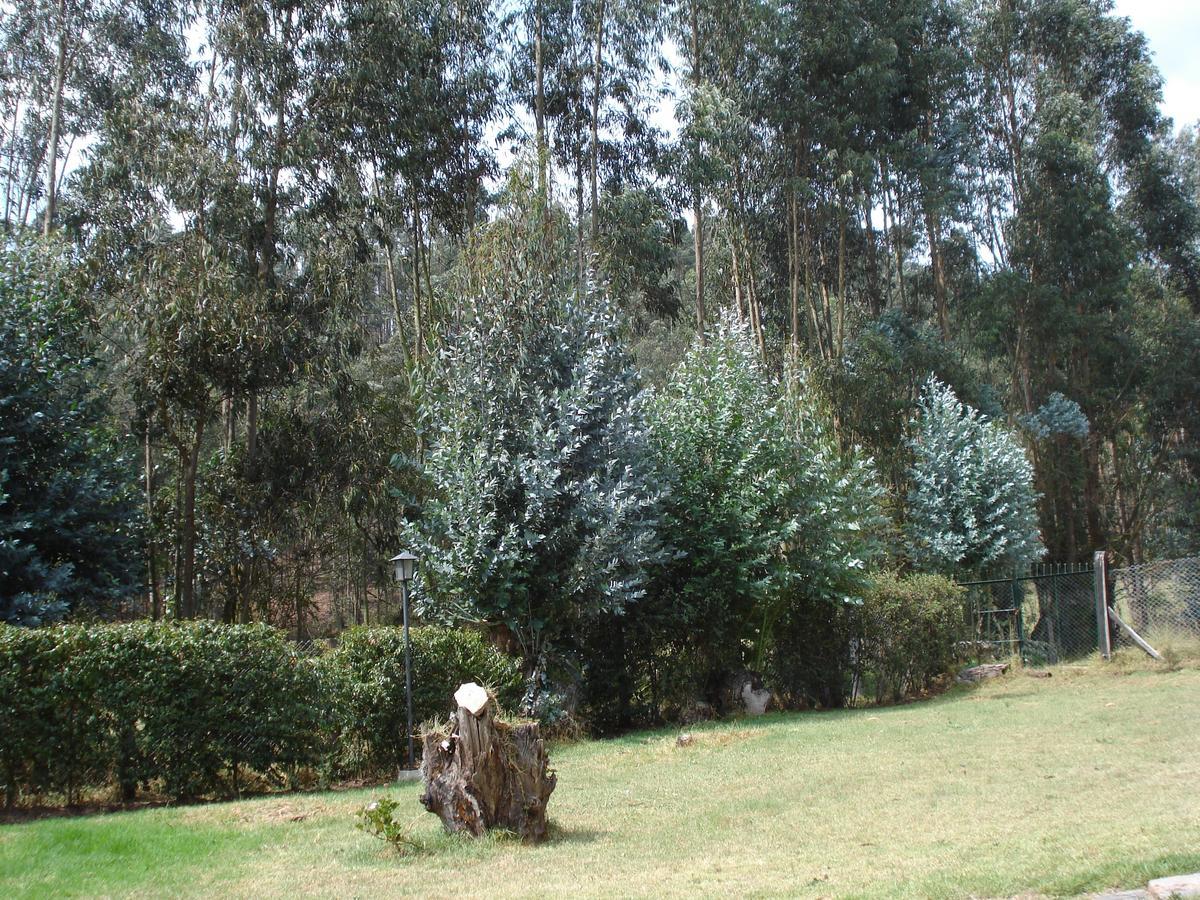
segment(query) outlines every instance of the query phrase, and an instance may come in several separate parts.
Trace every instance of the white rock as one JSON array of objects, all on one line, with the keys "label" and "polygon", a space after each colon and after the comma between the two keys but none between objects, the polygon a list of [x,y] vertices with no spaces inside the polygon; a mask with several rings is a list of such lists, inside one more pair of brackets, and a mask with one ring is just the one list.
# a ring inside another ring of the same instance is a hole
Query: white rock
[{"label": "white rock", "polygon": [[461,684],[454,696],[455,702],[459,707],[467,709],[471,714],[478,716],[484,711],[488,702],[488,694],[485,688],[473,682]]},{"label": "white rock", "polygon": [[1200,872],[1186,875],[1167,877],[1153,880],[1148,883],[1147,888],[1150,897],[1160,900],[1169,900],[1169,898],[1200,898]]},{"label": "white rock", "polygon": [[750,682],[746,682],[742,689],[742,698],[747,715],[756,716],[764,714],[771,698],[771,693],[767,690],[754,690]]}]

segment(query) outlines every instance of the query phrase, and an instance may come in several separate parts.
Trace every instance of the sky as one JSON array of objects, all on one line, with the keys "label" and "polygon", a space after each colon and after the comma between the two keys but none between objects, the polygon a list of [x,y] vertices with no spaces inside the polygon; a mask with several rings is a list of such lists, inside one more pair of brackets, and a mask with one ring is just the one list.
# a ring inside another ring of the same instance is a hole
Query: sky
[{"label": "sky", "polygon": [[1172,118],[1176,129],[1200,121],[1200,2],[1196,0],[1115,0],[1115,13],[1129,18],[1134,28],[1145,33],[1155,62],[1164,78],[1162,111]]}]

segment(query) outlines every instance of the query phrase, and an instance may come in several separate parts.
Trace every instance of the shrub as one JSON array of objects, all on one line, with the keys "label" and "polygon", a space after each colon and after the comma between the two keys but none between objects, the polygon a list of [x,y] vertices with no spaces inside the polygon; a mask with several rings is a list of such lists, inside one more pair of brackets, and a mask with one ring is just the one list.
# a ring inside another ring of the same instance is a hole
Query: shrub
[{"label": "shrub", "polygon": [[856,659],[860,676],[866,681],[873,681],[877,702],[888,698],[898,702],[907,691],[930,687],[936,677],[948,671],[955,663],[955,645],[962,633],[964,590],[945,577],[933,575],[901,575],[882,573],[877,575],[861,606]]},{"label": "shrub", "polygon": [[804,372],[790,366],[782,382],[766,369],[747,327],[728,317],[697,341],[651,404],[651,445],[666,489],[659,532],[673,556],[657,570],[646,599],[631,607],[629,632],[638,631],[628,643],[643,650],[641,672],[657,667],[654,691],[716,698],[728,674],[742,668],[762,671],[781,647],[775,631],[786,627],[793,606],[817,605],[825,610],[861,593],[861,574],[875,549],[869,536],[879,519],[878,492],[870,462],[839,447],[830,422]]},{"label": "shrub", "polygon": [[0,626],[0,731],[6,736],[0,747],[0,774],[9,805],[21,794],[65,793],[68,804],[78,801],[81,788],[118,784],[125,799],[131,799],[139,784],[153,783],[177,799],[238,791],[240,774],[250,769],[273,778],[316,760],[319,745],[319,685],[313,665],[298,655],[282,633],[266,626],[220,626],[208,623],[170,624],[142,623],[92,627],[66,626],[35,630]]},{"label": "shrub", "polygon": [[422,466],[431,491],[410,538],[426,558],[416,602],[424,620],[446,625],[474,622],[505,628],[516,637],[530,681],[529,710],[538,706],[548,667],[573,650],[581,628],[622,613],[643,595],[646,567],[661,556],[654,527],[659,492],[653,481],[637,375],[622,342],[620,324],[608,297],[590,291],[581,296],[543,286],[537,279],[507,292],[498,288],[473,301],[479,314],[450,339],[421,408],[430,447]]},{"label": "shrub", "polygon": [[420,844],[410,835],[411,825],[406,825],[397,820],[396,813],[400,805],[391,795],[384,795],[359,811],[356,824],[357,828],[385,842],[398,852],[409,852],[420,849]]},{"label": "shrub", "polygon": [[1022,568],[1043,554],[1037,522],[1037,495],[1033,487],[1034,470],[1015,435],[960,401],[950,388],[931,378],[920,397],[918,416],[911,423],[909,445],[914,457],[909,474],[913,485],[908,497],[908,527],[912,559],[922,568],[942,572]]},{"label": "shrub", "polygon": [[125,711],[125,722],[137,717],[136,759],[139,775],[161,778],[168,793],[181,798],[223,791],[225,774],[234,793],[241,789],[240,776],[247,770],[274,777],[317,760],[320,743],[321,686],[311,662],[301,657],[280,631],[262,625],[222,626],[206,622],[181,626],[139,625],[124,629],[122,647],[140,667],[138,684],[125,697],[138,705]]},{"label": "shrub", "polygon": [[78,742],[79,722],[91,719],[95,704],[94,691],[82,692],[76,681],[80,643],[87,633],[80,628],[29,630],[0,624],[0,742],[0,778],[3,782],[6,805],[11,806],[22,793],[64,789],[70,803],[76,799],[74,787],[101,756],[92,742]]},{"label": "shrub", "polygon": [[[341,772],[372,773],[395,771],[407,757],[407,727],[403,629],[373,626],[353,628],[343,634],[339,646],[321,661],[322,672],[333,698],[337,748],[332,763]],[[414,725],[451,713],[452,695],[462,682],[475,681],[489,686],[502,707],[513,708],[521,701],[523,678],[517,662],[488,644],[477,631],[423,625],[411,629],[413,704]]]},{"label": "shrub", "polygon": [[767,657],[764,675],[766,681],[787,708],[837,708],[846,705],[853,682],[854,660],[851,648],[860,623],[859,607],[840,602],[798,600],[790,603],[775,632],[772,648]]}]

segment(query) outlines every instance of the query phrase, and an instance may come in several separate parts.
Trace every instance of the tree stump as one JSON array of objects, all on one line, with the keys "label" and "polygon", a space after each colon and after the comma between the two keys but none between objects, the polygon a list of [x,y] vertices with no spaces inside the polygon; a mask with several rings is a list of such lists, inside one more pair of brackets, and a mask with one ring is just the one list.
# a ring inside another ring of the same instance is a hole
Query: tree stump
[{"label": "tree stump", "polygon": [[426,787],[420,801],[427,810],[439,816],[448,832],[465,832],[478,837],[494,827],[509,830],[530,842],[538,842],[547,835],[546,806],[556,784],[557,774],[549,769],[549,760],[536,723],[524,723],[512,726],[494,720],[494,702],[484,689],[472,683],[462,686],[454,697],[459,706],[445,731],[423,734],[422,776]]}]

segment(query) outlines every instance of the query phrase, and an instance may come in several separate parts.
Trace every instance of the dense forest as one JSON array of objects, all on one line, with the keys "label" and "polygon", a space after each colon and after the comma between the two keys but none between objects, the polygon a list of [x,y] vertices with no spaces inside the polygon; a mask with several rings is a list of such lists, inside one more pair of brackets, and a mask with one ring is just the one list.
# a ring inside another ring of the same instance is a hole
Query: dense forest
[{"label": "dense forest", "polygon": [[[744,638],[759,647],[773,627],[823,628],[785,610],[794,591],[825,599],[854,593],[852,573],[871,567],[980,572],[1041,558],[1075,562],[1104,547],[1128,562],[1195,552],[1200,539],[1200,134],[1160,115],[1160,79],[1142,37],[1103,0],[445,0],[138,0],[30,0],[3,4],[0,145],[4,185],[0,384],[0,615],[15,622],[120,615],[273,622],[309,638],[355,623],[396,620],[398,596],[386,560],[404,546],[423,552],[417,607],[428,620],[498,627],[534,672],[552,649],[640,641],[699,654]],[[971,464],[1015,475],[983,502],[1037,516],[989,548],[929,536],[974,521],[927,494],[931,442],[948,434],[1000,445]]]}]

